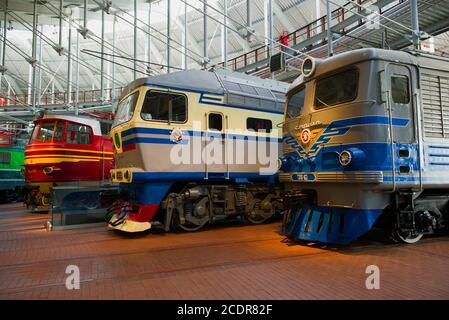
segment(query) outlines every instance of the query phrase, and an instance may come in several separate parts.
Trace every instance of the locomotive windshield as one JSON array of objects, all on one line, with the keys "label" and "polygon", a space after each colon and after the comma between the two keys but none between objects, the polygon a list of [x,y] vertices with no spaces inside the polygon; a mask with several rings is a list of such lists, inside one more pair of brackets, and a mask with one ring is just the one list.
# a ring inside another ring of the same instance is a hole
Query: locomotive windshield
[{"label": "locomotive windshield", "polygon": [[146,94],[141,113],[142,120],[152,120],[156,121],[173,122],[181,122],[181,123],[186,121],[187,107],[186,98],[184,95],[171,93],[162,92],[150,90]]},{"label": "locomotive windshield", "polygon": [[[54,142],[65,142],[71,144],[91,144],[91,128],[85,125],[63,121],[56,121],[52,120],[50,121],[41,121],[35,125],[34,131],[30,139],[30,143],[37,142],[44,143],[53,141]],[[66,130],[66,135],[64,136],[65,128]],[[67,124],[67,130],[66,127],[66,122]]]},{"label": "locomotive windshield", "polygon": [[303,86],[295,93],[289,97],[288,98],[286,114],[286,120],[297,117],[299,116],[302,110],[304,105],[305,93],[305,87]]},{"label": "locomotive windshield", "polygon": [[12,144],[12,140],[10,135],[5,134],[1,134],[0,132],[0,146],[10,146]]},{"label": "locomotive windshield", "polygon": [[315,106],[318,110],[326,107],[336,105],[354,100],[357,96],[358,82],[358,71],[355,69],[351,69],[317,80],[316,84],[315,101]]},{"label": "locomotive windshield", "polygon": [[[37,135],[36,140],[38,142],[50,142],[54,133],[55,121],[46,121],[39,124],[39,131]],[[37,130],[37,129],[38,128],[34,129]]]},{"label": "locomotive windshield", "polygon": [[114,127],[130,120],[133,116],[138,96],[138,92],[135,92],[124,99],[118,104],[117,111],[113,125]]}]

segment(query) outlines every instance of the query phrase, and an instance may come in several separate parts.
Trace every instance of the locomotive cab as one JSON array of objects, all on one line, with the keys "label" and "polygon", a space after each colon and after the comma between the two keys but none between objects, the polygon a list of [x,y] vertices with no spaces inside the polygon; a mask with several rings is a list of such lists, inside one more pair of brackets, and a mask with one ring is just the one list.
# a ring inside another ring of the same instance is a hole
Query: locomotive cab
[{"label": "locomotive cab", "polygon": [[300,239],[339,243],[351,242],[371,229],[376,221],[380,225],[389,224],[396,239],[407,242],[414,242],[444,223],[440,211],[446,209],[447,203],[437,197],[448,185],[435,177],[448,164],[445,160],[447,147],[437,123],[431,123],[437,118],[444,120],[436,110],[444,107],[428,95],[439,80],[420,78],[420,72],[428,73],[440,63],[445,69],[440,73],[447,75],[448,62],[424,54],[374,49],[359,49],[316,62],[305,61],[303,67],[303,74],[288,91],[283,131],[284,147],[280,173],[281,181],[286,182],[290,195],[299,199],[302,203],[293,210],[289,233]]},{"label": "locomotive cab", "polygon": [[47,210],[51,186],[71,185],[75,183],[81,186],[96,186],[109,177],[109,171],[112,167],[112,145],[109,137],[103,134],[102,127],[99,121],[88,117],[59,115],[46,115],[36,120],[34,129],[25,152],[25,176],[27,187],[29,191],[25,202],[28,207],[39,210]]}]

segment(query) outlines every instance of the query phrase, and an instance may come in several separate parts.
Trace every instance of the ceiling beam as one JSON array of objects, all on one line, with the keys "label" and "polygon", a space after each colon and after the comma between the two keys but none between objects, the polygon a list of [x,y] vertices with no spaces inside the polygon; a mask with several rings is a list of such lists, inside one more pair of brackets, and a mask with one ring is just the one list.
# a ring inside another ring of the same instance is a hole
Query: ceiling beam
[{"label": "ceiling beam", "polygon": [[272,1],[273,5],[273,11],[274,15],[278,18],[279,23],[284,27],[284,31],[292,32],[293,31],[297,29],[291,24],[291,23],[289,19],[286,15],[282,9],[276,1]]}]

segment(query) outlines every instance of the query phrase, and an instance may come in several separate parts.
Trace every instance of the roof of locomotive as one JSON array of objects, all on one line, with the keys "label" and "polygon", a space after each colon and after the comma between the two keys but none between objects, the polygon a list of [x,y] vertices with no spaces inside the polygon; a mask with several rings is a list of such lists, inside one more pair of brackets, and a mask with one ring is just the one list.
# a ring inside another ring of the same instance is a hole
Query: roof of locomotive
[{"label": "roof of locomotive", "polygon": [[90,117],[82,116],[77,115],[77,116],[72,115],[58,114],[46,114],[41,117],[34,120],[35,122],[38,121],[49,119],[58,119],[65,120],[73,122],[87,125],[91,127],[93,131],[93,134],[97,136],[102,136],[100,121],[96,119]]},{"label": "roof of locomotive", "polygon": [[120,99],[127,95],[130,92],[143,85],[153,85],[158,87],[213,94],[224,95],[225,100],[224,103],[245,107],[250,107],[264,111],[274,111],[283,112],[285,96],[289,86],[288,83],[267,79],[263,79],[245,74],[221,69],[212,71],[200,70],[192,70],[180,71],[161,75],[138,79],[130,83],[124,90]]},{"label": "roof of locomotive", "polygon": [[[435,68],[449,70],[449,59],[436,55],[420,51],[404,50],[390,50],[374,48],[364,48],[345,52],[323,59],[316,59],[317,61],[316,69],[313,75],[305,80],[310,80],[327,73],[348,66],[368,60],[380,60],[407,64],[418,65],[422,67]],[[301,74],[291,85],[289,90],[296,88],[301,83],[306,79]]]}]

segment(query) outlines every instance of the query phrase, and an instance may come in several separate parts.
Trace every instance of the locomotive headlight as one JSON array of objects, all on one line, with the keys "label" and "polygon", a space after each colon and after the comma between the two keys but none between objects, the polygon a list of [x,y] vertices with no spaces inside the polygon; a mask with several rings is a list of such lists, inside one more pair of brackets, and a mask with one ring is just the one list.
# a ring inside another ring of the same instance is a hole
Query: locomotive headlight
[{"label": "locomotive headlight", "polygon": [[277,160],[278,171],[279,170],[283,170],[284,172],[287,167],[288,159],[286,157],[282,157]]},{"label": "locomotive headlight", "polygon": [[339,161],[342,166],[346,166],[350,164],[352,160],[353,157],[351,152],[347,150],[343,151],[342,151],[339,156]]},{"label": "locomotive headlight", "polygon": [[309,57],[308,57],[304,59],[302,64],[301,67],[301,71],[305,78],[306,77],[311,77],[315,72],[317,65],[321,63],[323,61],[320,59]]},{"label": "locomotive headlight", "polygon": [[130,180],[130,174],[129,170],[126,170],[124,173],[124,179],[128,181]]},{"label": "locomotive headlight", "polygon": [[119,134],[116,132],[114,135],[114,145],[118,151],[121,147],[121,142]]}]

